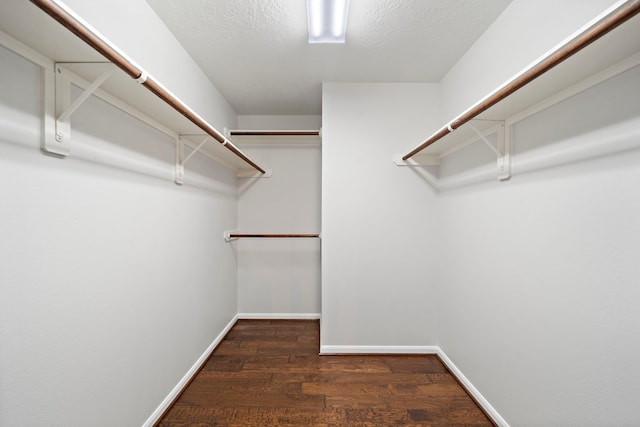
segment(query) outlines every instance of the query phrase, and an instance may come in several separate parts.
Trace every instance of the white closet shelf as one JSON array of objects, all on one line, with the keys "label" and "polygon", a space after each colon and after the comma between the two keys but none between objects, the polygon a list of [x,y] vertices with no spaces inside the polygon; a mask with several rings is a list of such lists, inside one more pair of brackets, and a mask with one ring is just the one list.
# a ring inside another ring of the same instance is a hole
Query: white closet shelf
[{"label": "white closet shelf", "polygon": [[[114,71],[90,93],[108,102],[188,146],[232,169],[245,173],[252,171],[260,174],[266,172],[237,148],[223,133],[219,132],[110,42],[63,4],[53,0],[8,0],[10,4],[3,5],[0,17],[0,43],[10,50],[43,67],[45,71],[45,98],[55,97],[55,102],[59,104],[59,96],[52,86],[53,79],[47,80],[46,72],[58,79],[62,73],[69,83],[84,90],[89,87],[109,69]],[[60,135],[55,124],[44,124],[47,132],[54,131],[55,138],[46,134],[43,148],[56,154],[65,155],[69,152],[69,141],[62,141],[69,135]],[[46,111],[56,118],[60,117],[59,105],[56,111]],[[45,110],[53,105],[53,101],[45,99]],[[207,136],[208,143],[198,145]]]},{"label": "white closet shelf", "polygon": [[315,145],[321,143],[321,130],[229,130],[228,135],[231,139],[240,144],[246,145],[250,144],[265,145],[288,144],[303,145],[310,144]]},{"label": "white closet shelf", "polygon": [[[498,156],[498,179],[504,179],[509,177],[509,127],[519,121],[640,64],[640,0],[629,0],[618,2],[557,46],[454,118],[409,153],[393,158],[397,166],[437,166],[444,157],[471,143],[484,140]],[[497,144],[487,139],[491,134],[497,134]],[[504,171],[499,170],[502,161]]]}]

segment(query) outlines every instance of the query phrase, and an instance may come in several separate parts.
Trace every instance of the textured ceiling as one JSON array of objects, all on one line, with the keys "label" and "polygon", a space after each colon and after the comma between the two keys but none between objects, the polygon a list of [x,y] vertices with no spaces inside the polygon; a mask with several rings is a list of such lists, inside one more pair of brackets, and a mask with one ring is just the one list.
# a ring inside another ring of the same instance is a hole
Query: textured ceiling
[{"label": "textured ceiling", "polygon": [[438,82],[512,0],[351,0],[345,44],[307,44],[306,0],[146,0],[231,104],[238,114],[321,114],[321,82]]}]

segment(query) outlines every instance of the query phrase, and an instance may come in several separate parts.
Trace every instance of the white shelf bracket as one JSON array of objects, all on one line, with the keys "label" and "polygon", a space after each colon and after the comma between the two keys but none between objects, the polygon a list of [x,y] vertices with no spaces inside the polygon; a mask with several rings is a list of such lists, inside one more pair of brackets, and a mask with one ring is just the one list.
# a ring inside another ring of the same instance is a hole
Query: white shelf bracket
[{"label": "white shelf bracket", "polygon": [[402,159],[402,155],[394,155],[392,160],[395,165],[399,167],[411,167],[415,168],[429,166],[439,166],[441,162],[441,158],[436,155],[423,155],[415,156],[419,159],[413,158],[406,160],[406,161]]},{"label": "white shelf bracket", "polygon": [[207,134],[204,139],[194,148],[188,156],[184,157],[184,146],[183,135],[179,135],[176,139],[176,159],[175,180],[176,184],[181,185],[184,183],[184,165],[212,138]]},{"label": "white shelf bracket", "polygon": [[241,178],[256,178],[260,179],[267,178],[271,178],[272,176],[272,169],[267,169],[266,168],[265,173],[261,173],[253,169],[239,169],[236,173],[236,177]]},{"label": "white shelf bracket", "polygon": [[174,180],[177,185],[182,185],[184,182],[184,166],[182,161],[184,150],[184,141],[183,143],[182,138],[179,134],[176,138],[175,168],[175,176]]},{"label": "white shelf bracket", "polygon": [[497,167],[498,171],[497,175],[497,179],[501,181],[508,180],[511,176],[511,159],[510,126],[505,126],[505,122],[501,122],[497,134],[498,150],[501,154],[497,158]]},{"label": "white shelf bracket", "polygon": [[237,234],[240,232],[237,230],[227,230],[229,231],[224,231],[223,236],[224,239],[227,243],[239,239],[236,237],[231,237],[232,234]]},{"label": "white shelf bracket", "polygon": [[497,146],[487,139],[485,135],[481,132],[470,122],[467,124],[477,135],[497,156],[497,179],[502,181],[510,178],[511,174],[511,162],[509,138],[505,138],[505,125],[504,121],[498,121],[498,127],[496,131],[497,139]]},{"label": "white shelf bracket", "polygon": [[[52,140],[45,137],[44,150],[48,152],[63,156],[67,156],[70,152],[71,134],[71,117],[76,110],[109,78],[114,71],[114,67],[110,66],[94,81],[71,103],[71,80],[65,75],[65,70],[60,64],[56,64],[54,72],[55,78],[55,138]],[[100,66],[105,66],[101,62]]]},{"label": "white shelf bracket", "polygon": [[193,149],[189,155],[179,163],[183,166],[201,149],[210,139],[211,138],[207,135],[196,148]]},{"label": "white shelf bracket", "polygon": [[468,125],[478,136],[497,156],[500,156],[501,154],[497,147],[493,145],[493,143],[487,139],[485,135],[480,132],[477,128],[473,126],[473,124],[469,122]]},{"label": "white shelf bracket", "polygon": [[403,167],[409,167],[424,179],[437,191],[439,190],[439,178],[428,169],[428,166],[440,166],[440,158],[437,156],[421,156],[419,162],[413,158],[406,159],[406,161],[402,159],[402,155],[397,155],[393,157],[393,161],[396,166]]},{"label": "white shelf bracket", "polygon": [[44,102],[43,138],[41,142],[41,149],[45,152],[62,156],[69,155],[68,144],[62,144],[56,140],[56,94],[55,63],[50,67],[43,67],[43,76]]}]

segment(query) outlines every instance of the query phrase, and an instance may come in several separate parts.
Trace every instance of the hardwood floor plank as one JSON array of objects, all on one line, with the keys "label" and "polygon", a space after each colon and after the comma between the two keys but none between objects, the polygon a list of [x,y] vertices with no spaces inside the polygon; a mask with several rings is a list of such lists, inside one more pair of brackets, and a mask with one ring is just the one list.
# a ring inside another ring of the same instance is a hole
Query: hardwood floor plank
[{"label": "hardwood floor plank", "polygon": [[[180,423],[190,422],[197,423],[212,423],[209,425],[221,425],[215,423],[210,420],[220,419],[229,420],[227,424],[268,426],[273,425],[286,425],[299,426],[312,425],[316,426],[323,425],[329,426],[344,425],[347,419],[347,415],[345,411],[340,411],[332,414],[322,412],[297,409],[285,409],[275,412],[268,409],[260,408],[226,409],[228,408],[199,408],[191,410],[179,407],[172,411],[173,423]],[[260,422],[256,421],[248,421],[248,424],[244,424],[248,420],[260,420]]]},{"label": "hardwood floor plank", "polygon": [[195,426],[257,427],[272,426],[353,427],[392,426],[416,427],[421,426],[489,426],[494,425],[467,394],[435,355],[371,355],[319,356],[319,322],[306,320],[240,320],[230,331],[198,374],[157,424],[164,427]]}]

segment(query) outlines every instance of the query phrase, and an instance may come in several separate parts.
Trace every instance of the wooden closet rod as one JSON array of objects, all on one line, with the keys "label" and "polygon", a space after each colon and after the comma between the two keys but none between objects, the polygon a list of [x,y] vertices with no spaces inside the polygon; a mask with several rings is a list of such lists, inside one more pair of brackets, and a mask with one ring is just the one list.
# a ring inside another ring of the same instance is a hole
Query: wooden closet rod
[{"label": "wooden closet rod", "polygon": [[121,69],[132,78],[136,80],[190,121],[216,140],[242,160],[263,174],[267,173],[243,153],[218,131],[201,118],[197,114],[171,94],[157,82],[141,70],[106,41],[92,31],[53,0],[30,0],[34,4],[61,24]]},{"label": "wooden closet rod", "polygon": [[320,131],[263,131],[257,130],[253,131],[247,130],[232,130],[228,133],[232,136],[319,136]]},{"label": "wooden closet rod", "polygon": [[404,162],[440,139],[471,120],[500,101],[584,48],[622,24],[640,12],[640,0],[630,0],[615,11],[601,20],[569,42],[559,48],[529,69],[491,94],[442,128],[402,158]]},{"label": "wooden closet rod", "polygon": [[229,234],[228,238],[318,238],[321,236],[318,234]]}]

